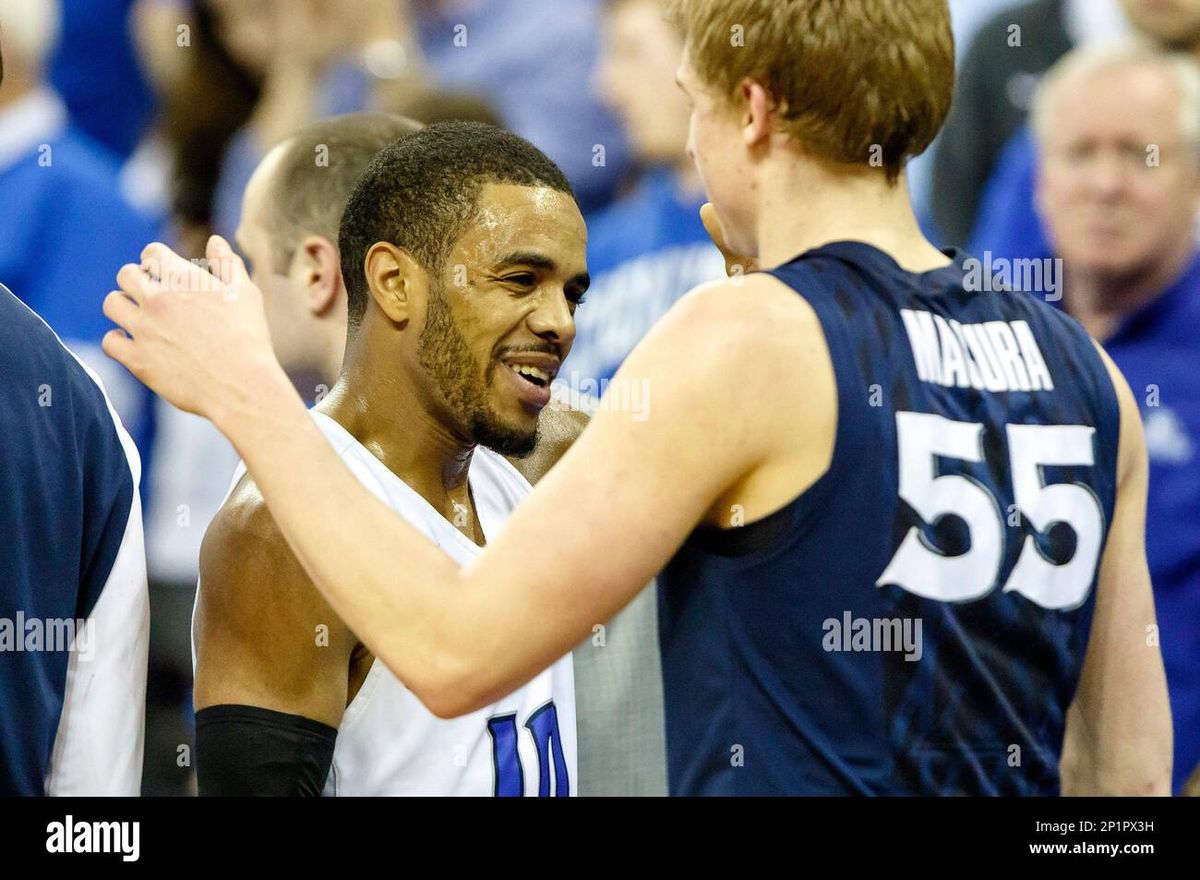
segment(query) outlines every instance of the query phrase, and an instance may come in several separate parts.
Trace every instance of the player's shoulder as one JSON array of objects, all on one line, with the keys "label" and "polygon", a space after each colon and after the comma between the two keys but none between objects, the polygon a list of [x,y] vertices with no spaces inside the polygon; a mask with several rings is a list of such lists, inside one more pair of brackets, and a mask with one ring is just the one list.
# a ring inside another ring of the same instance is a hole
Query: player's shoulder
[{"label": "player's shoulder", "polygon": [[[51,326],[0,283],[0,373],[10,387],[29,390],[4,396],[0,403],[0,426],[20,425],[22,429],[5,431],[10,458],[21,443],[41,456],[51,444],[46,435],[58,437],[54,444],[59,456],[76,454],[84,471],[108,470],[113,479],[124,481],[126,469],[135,483],[140,479],[140,459],[110,401],[100,378],[63,344]],[[74,470],[64,467],[62,476],[65,480]]]},{"label": "player's shoulder", "polygon": [[[85,396],[99,400],[103,397],[95,383],[46,322],[36,313],[4,286],[0,284],[0,367],[6,379],[19,381],[26,376],[41,376],[43,383],[60,383],[59,391],[70,391],[73,397],[83,390]],[[60,387],[66,381],[68,388]]]},{"label": "player's shoulder", "polygon": [[686,370],[728,374],[740,382],[775,381],[780,375],[775,371],[786,363],[802,367],[820,365],[806,360],[813,355],[819,359],[825,350],[823,329],[816,311],[800,292],[769,274],[759,272],[702,284],[683,296],[649,333],[641,347],[657,351],[657,356]]},{"label": "player's shoulder", "polygon": [[304,575],[253,478],[247,473],[242,476],[212,519],[203,538],[200,557],[201,583],[215,589],[226,583],[259,583],[264,575],[271,575],[273,582]]},{"label": "player's shoulder", "polygon": [[716,339],[732,341],[747,335],[763,338],[785,331],[819,330],[820,324],[816,313],[803,294],[771,275],[760,271],[706,283],[693,288],[672,307],[669,314],[676,328],[702,331]]}]

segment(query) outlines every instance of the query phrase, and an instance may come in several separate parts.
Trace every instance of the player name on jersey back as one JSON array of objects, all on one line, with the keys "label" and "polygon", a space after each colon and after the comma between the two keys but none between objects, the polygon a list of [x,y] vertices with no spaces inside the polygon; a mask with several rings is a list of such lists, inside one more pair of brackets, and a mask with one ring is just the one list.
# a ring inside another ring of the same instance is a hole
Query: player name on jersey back
[{"label": "player name on jersey back", "polygon": [[990,392],[1013,391],[1054,391],[1054,384],[1042,353],[1027,322],[995,320],[979,323],[962,323],[925,310],[901,309],[901,316],[912,349],[919,379],[945,387],[971,388]]}]

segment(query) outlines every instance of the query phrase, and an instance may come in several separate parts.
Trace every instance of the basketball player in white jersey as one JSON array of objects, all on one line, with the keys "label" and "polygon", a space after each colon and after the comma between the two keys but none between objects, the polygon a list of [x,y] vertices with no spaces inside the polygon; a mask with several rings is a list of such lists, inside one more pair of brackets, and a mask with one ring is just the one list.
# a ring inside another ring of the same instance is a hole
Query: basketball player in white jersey
[{"label": "basketball player in white jersey", "polygon": [[[293,315],[284,315],[289,281],[326,294],[320,313],[344,309],[351,329],[341,378],[312,414],[320,429],[360,482],[461,564],[468,564],[538,478],[573,437],[568,414],[540,420],[552,379],[574,336],[573,311],[586,286],[583,223],[562,173],[527,143],[491,128],[483,139],[452,129],[403,166],[384,155],[372,164],[347,205],[341,240],[342,272],[330,241],[340,214],[297,196],[296,174],[326,173],[318,190],[339,203],[338,181],[405,128],[385,116],[367,115],[314,126],[274,152],[248,189],[241,246],[256,254],[255,275],[272,304],[272,335],[278,352]],[[230,496],[205,537],[194,631],[196,652],[197,766],[201,794],[446,794],[563,796],[576,793],[576,743],[573,676],[569,654],[525,686],[477,712],[452,720],[439,720],[363,646],[320,596],[285,543],[252,480],[239,467]],[[444,270],[442,283],[424,291],[373,283],[379,272],[391,280],[399,263],[415,258]],[[331,166],[313,173],[308,140],[328,144]],[[268,226],[289,239],[281,249],[256,239]],[[289,223],[263,223],[263,215],[283,210]],[[538,442],[539,421],[549,421],[550,442]],[[502,454],[513,455],[521,473]]]}]

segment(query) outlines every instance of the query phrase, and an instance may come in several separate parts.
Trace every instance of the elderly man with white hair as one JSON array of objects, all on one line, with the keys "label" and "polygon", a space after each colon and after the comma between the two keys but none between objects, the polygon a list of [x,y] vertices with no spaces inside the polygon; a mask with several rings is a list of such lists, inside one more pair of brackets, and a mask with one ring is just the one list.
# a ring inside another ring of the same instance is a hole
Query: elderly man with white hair
[{"label": "elderly man with white hair", "polygon": [[1180,792],[1200,761],[1200,255],[1195,232],[1200,203],[1200,66],[1188,56],[1164,53],[1153,45],[1132,41],[1076,51],[1063,59],[1044,80],[1035,100],[1032,123],[1040,154],[1036,191],[1037,207],[1066,278],[1062,305],[1102,344],[1126,376],[1143,412],[1150,465],[1146,544],[1161,633],[1147,632],[1149,642],[1159,638],[1168,679],[1175,731],[1174,790]]}]

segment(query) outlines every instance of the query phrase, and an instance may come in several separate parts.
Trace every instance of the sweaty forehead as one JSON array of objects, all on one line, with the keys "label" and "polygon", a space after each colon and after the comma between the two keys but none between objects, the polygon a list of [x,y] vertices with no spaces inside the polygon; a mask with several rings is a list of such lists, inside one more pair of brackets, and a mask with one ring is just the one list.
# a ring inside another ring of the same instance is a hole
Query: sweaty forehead
[{"label": "sweaty forehead", "polygon": [[537,250],[573,269],[583,262],[586,248],[586,227],[574,199],[568,194],[548,187],[507,184],[486,184],[480,193],[473,221],[456,242],[454,250],[459,260],[478,265],[486,265],[514,252]]}]

